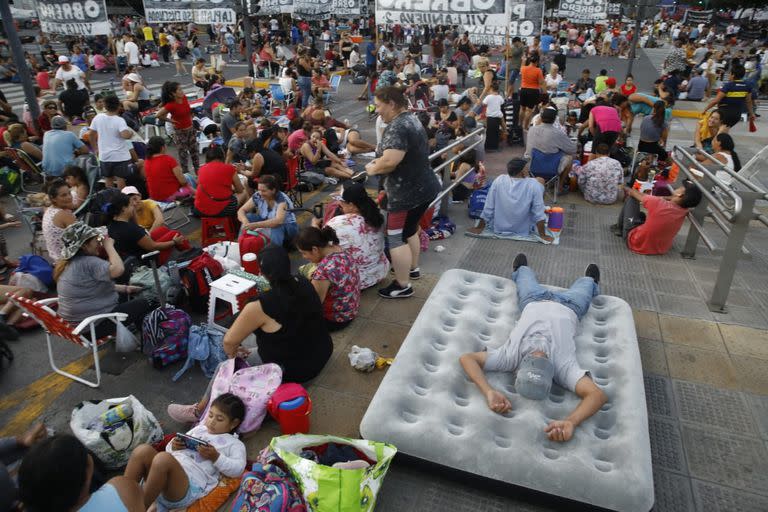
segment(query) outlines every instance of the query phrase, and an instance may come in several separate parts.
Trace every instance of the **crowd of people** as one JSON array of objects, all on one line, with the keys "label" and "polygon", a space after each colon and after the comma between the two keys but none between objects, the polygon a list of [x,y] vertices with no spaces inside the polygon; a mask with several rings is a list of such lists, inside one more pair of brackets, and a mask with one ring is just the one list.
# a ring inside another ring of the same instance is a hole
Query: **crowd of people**
[{"label": "crowd of people", "polygon": [[[379,28],[382,41],[355,42],[351,36],[376,31],[373,19],[350,20],[343,30],[334,18],[315,29],[304,21],[283,25],[276,19],[261,19],[247,35],[242,26],[209,25],[206,47],[195,24],[148,25],[130,17],[114,17],[112,47],[101,37],[69,41],[68,54],[56,55],[44,33],[39,33],[40,56],[29,54],[27,64],[35,71],[42,112],[38,119],[12,111],[0,91],[0,156],[4,147],[24,151],[46,174],[47,207],[41,217],[41,232],[51,264],[60,317],[73,324],[97,313],[126,312],[128,325],[136,332],[155,304],[127,282],[136,261],[157,250],[160,265],[193,247],[183,234],[165,226],[164,205],[187,202],[198,217],[230,218],[240,238],[265,237],[269,243],[256,257],[270,289],[245,306],[223,338],[226,355],[247,357],[251,364],[277,363],[286,382],[307,382],[317,376],[333,354],[332,332],[347,328],[359,315],[361,292],[393,277],[377,294],[386,300],[413,297],[413,281],[420,279],[421,221],[444,186],[433,172],[451,153],[430,160],[429,155],[464,137],[449,176],[460,181],[451,198],[461,204],[486,183],[480,164],[519,128],[525,149],[490,186],[475,234],[488,230],[504,236],[535,236],[551,244],[544,196],[550,184],[533,169],[536,158],[552,158],[555,185],[562,194],[577,186],[588,203],[624,205],[612,231],[639,255],[667,253],[690,208],[700,204],[701,189],[687,180],[663,198],[627,187],[626,164],[617,148],[627,148],[636,115],[641,117],[636,151],[668,163],[667,141],[671,110],[677,101],[707,101],[706,114],[692,142],[734,172],[742,166],[729,130],[743,119],[754,122],[756,95],[768,47],[734,49],[729,38],[708,27],[687,27],[662,21],[642,24],[642,46],[670,35],[674,47],[652,92],[639,92],[631,75],[622,80],[584,68],[578,81],[563,87],[567,60],[585,55],[628,56],[633,29],[550,22],[540,35],[526,42],[517,37],[501,50],[476,45],[456,27],[386,25]],[[200,423],[188,433],[212,444],[191,454],[177,438],[162,453],[145,444],[135,449],[124,474],[91,493],[93,460],[74,436],[61,435],[45,440],[39,430],[13,442],[27,451],[19,473],[20,496],[30,510],[144,509],[156,502],[167,508],[183,508],[210,492],[220,475],[239,476],[245,467],[245,446],[232,433],[244,417],[244,404],[231,394],[212,398],[210,387],[196,404],[170,404],[167,414],[181,423]],[[499,350],[464,354],[460,363],[495,412],[505,413],[512,404],[486,382],[483,371],[533,367],[561,350],[567,357],[550,364],[550,376],[583,399],[569,419],[548,424],[547,437],[560,443],[571,439],[575,427],[601,407],[607,398],[575,361],[572,335],[562,335],[562,348],[544,346],[536,333],[522,332]],[[283,114],[265,101],[267,93],[247,86],[213,112],[192,106],[180,80],[164,82],[159,98],[152,96],[141,69],[174,64],[177,78],[188,77],[204,96],[223,87],[226,62],[249,61],[261,77],[275,77],[285,97]],[[525,319],[532,324],[544,317],[574,329],[598,291],[599,271],[595,265],[571,289],[578,301],[541,289],[522,254],[513,268]],[[355,127],[334,117],[328,108],[331,72],[346,68],[362,88],[360,96],[376,115],[376,142],[365,141]],[[302,228],[288,184],[297,169],[307,182],[341,185],[325,216]],[[79,208],[100,192],[85,163],[93,154],[105,190],[114,192],[104,210],[106,225],[94,228],[83,221]],[[90,91],[93,72],[119,72],[125,97]],[[0,310],[0,336],[19,336],[10,326],[21,316],[10,302]],[[367,177],[378,177],[382,194],[374,200],[355,174],[357,164]],[[145,139],[138,135],[151,110],[151,119],[171,136],[157,135]],[[310,264],[304,274],[292,272],[288,251],[295,249]],[[0,290],[33,297],[48,290],[17,286]],[[115,333],[115,324],[106,320],[96,326],[97,337]],[[540,398],[549,392],[529,381],[530,398]],[[0,62],[0,73],[11,79],[16,69]],[[244,37],[253,37],[254,53],[246,56]],[[69,465],[65,479],[55,462],[61,459]],[[19,225],[3,217],[0,229]],[[648,178],[632,171],[629,183]],[[527,358],[512,355],[523,344]],[[363,154],[370,159],[364,166],[354,160]],[[207,146],[201,163],[199,143]],[[205,56],[216,55],[209,67]]]}]

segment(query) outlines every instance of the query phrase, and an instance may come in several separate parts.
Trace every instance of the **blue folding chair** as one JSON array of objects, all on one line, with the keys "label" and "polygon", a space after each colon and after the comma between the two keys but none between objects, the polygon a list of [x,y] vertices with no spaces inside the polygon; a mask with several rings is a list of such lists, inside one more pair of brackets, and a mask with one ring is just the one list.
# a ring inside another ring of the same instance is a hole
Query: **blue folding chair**
[{"label": "blue folding chair", "polygon": [[282,103],[285,109],[287,109],[289,103],[293,101],[293,92],[285,93],[280,84],[270,84],[270,88],[273,108],[274,108],[275,103]]},{"label": "blue folding chair", "polygon": [[339,88],[341,83],[341,75],[336,74],[331,77],[330,82],[330,89],[324,93],[324,103],[335,102],[334,98],[338,93]]},{"label": "blue folding chair", "polygon": [[552,153],[545,153],[533,148],[529,169],[532,176],[544,179],[545,183],[545,190],[551,186],[553,190],[552,195],[554,203],[557,203],[557,194],[559,187],[559,169],[561,160],[563,156],[562,152]]}]

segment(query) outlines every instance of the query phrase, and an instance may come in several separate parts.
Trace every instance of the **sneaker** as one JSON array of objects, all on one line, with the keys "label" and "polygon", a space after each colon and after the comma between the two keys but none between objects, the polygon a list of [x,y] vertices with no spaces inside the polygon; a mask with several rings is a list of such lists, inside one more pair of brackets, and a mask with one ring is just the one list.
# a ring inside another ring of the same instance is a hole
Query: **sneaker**
[{"label": "sneaker", "polygon": [[586,267],[585,272],[585,276],[593,279],[596,284],[598,284],[600,279],[600,273],[599,268],[596,264],[592,263]]},{"label": "sneaker", "polygon": [[526,255],[522,253],[519,253],[515,258],[513,262],[513,271],[516,271],[519,267],[524,266],[528,266],[528,263]]},{"label": "sneaker", "polygon": [[409,284],[404,287],[399,285],[396,280],[393,280],[391,284],[384,288],[378,290],[379,296],[389,299],[407,298],[413,295],[413,289]]},{"label": "sneaker", "polygon": [[[421,276],[420,275],[420,269],[418,266],[417,268],[411,269],[409,272],[409,279],[412,280],[419,280]],[[390,268],[390,272],[393,276],[395,272],[394,268]]]},{"label": "sneaker", "polygon": [[174,420],[180,423],[196,423],[199,419],[199,414],[197,411],[197,404],[184,405],[180,404],[169,404],[167,408],[168,415]]}]

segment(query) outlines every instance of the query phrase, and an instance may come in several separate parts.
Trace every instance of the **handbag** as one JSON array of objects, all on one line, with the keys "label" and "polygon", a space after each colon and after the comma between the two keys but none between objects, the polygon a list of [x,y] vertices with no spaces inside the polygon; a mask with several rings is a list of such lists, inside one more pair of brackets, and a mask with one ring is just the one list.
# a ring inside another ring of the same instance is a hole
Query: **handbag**
[{"label": "handbag", "polygon": [[[324,435],[296,434],[272,438],[270,446],[288,467],[299,485],[307,505],[315,512],[368,512],[374,510],[376,497],[383,484],[384,478],[397,451],[393,445],[380,442]],[[331,443],[350,446],[366,459],[373,463],[369,467],[362,469],[344,469],[327,466],[300,456],[301,452],[310,447],[320,448]]]},{"label": "handbag", "polygon": [[[101,400],[83,401],[74,408],[71,415],[70,426],[71,430],[87,449],[103,463],[106,469],[119,469],[126,465],[133,449],[144,443],[150,444],[160,441],[163,437],[163,432],[156,418],[133,395],[126,397]],[[131,414],[123,417],[116,411],[109,411],[120,406],[124,414],[126,405],[130,405]]]}]

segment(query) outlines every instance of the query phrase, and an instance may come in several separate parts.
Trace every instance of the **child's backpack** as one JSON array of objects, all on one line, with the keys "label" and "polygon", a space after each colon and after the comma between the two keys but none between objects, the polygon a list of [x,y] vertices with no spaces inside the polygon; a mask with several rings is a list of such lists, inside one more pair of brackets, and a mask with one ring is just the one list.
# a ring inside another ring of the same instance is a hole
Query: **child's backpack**
[{"label": "child's backpack", "polygon": [[262,464],[257,462],[253,464],[252,470],[244,474],[238,491],[229,510],[233,512],[306,512],[307,509],[296,481],[291,477],[290,473],[274,463],[268,463]]},{"label": "child's backpack", "polygon": [[188,265],[180,271],[181,284],[188,300],[189,307],[194,311],[201,312],[205,312],[207,308],[209,291],[211,283],[222,276],[224,272],[221,264],[207,253],[203,253],[190,261]]},{"label": "child's backpack", "polygon": [[487,185],[474,191],[470,197],[468,204],[468,214],[470,218],[477,219],[481,217],[490,187],[490,184]]},{"label": "child's backpack", "polygon": [[191,324],[191,317],[185,312],[170,306],[166,306],[154,310],[145,316],[142,325],[142,350],[144,354],[151,357],[154,368],[160,369],[174,362],[187,357],[188,338]]}]

